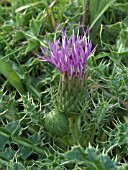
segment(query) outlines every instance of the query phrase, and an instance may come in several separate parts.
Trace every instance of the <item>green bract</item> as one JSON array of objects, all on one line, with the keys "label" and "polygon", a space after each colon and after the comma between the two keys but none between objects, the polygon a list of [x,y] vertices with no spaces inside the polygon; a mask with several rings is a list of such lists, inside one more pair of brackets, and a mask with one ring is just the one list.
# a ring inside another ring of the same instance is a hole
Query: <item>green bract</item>
[{"label": "green bract", "polygon": [[81,107],[82,103],[85,103],[87,99],[87,91],[86,80],[84,76],[82,80],[81,80],[76,77],[71,78],[65,75],[61,75],[60,78],[60,84],[58,92],[57,101],[58,105],[63,112],[68,116],[75,115],[77,116],[81,114]]}]

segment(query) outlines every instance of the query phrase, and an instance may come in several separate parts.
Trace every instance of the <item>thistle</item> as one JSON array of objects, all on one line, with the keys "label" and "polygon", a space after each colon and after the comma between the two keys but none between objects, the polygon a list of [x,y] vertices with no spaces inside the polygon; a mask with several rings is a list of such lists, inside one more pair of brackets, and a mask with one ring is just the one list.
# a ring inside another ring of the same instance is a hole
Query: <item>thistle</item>
[{"label": "thistle", "polygon": [[89,38],[89,30],[84,31],[83,27],[82,27],[84,36],[79,35],[80,26],[79,24],[78,29],[77,36],[75,36],[74,30],[74,26],[72,30],[72,35],[68,38],[67,34],[67,30],[66,28],[65,32],[61,26],[61,39],[57,39],[56,37],[56,33],[57,29],[56,29],[53,43],[48,42],[48,49],[43,49],[45,48],[41,47],[41,50],[44,56],[37,55],[43,62],[47,62],[53,65],[59,70],[60,74],[60,79],[58,92],[57,97],[57,106],[58,110],[59,110],[69,117],[69,119],[70,127],[74,137],[74,142],[78,141],[79,140],[75,138],[79,138],[80,132],[80,127],[81,107],[81,103],[85,101],[87,96],[86,77],[85,78],[86,70],[86,66],[87,58],[94,52],[96,47],[92,50],[92,43],[90,39]]}]

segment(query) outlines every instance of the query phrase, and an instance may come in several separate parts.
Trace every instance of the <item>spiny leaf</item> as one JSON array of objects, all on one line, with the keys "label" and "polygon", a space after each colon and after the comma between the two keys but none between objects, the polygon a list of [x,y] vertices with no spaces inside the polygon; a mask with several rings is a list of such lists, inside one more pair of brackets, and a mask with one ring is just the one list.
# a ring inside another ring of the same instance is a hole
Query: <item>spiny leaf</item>
[{"label": "spiny leaf", "polygon": [[20,163],[17,162],[13,164],[13,168],[11,169],[15,170],[19,170],[24,169],[24,166]]}]

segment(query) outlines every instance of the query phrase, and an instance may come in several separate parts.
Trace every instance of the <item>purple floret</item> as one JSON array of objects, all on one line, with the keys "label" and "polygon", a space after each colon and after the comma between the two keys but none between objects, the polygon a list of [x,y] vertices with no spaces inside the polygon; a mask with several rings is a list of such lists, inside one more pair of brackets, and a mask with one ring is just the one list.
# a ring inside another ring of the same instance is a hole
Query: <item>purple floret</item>
[{"label": "purple floret", "polygon": [[66,34],[67,29],[65,32],[61,27],[61,30],[62,42],[60,42],[60,39],[56,39],[56,33],[55,31],[54,43],[48,43],[48,50],[47,50],[42,47],[40,47],[42,52],[44,56],[39,56],[41,55],[36,54],[41,60],[42,61],[46,61],[50,63],[56,67],[60,72],[61,74],[65,74],[71,77],[74,76],[80,78],[82,81],[83,76],[85,75],[86,69],[86,62],[88,57],[95,51],[96,47],[92,50],[92,43],[90,39],[89,41],[88,29],[87,27],[86,33],[83,28],[84,35],[83,36],[79,36],[79,25],[78,28],[78,33],[76,37],[75,38],[74,29],[73,27],[72,35],[68,38],[68,37]]}]

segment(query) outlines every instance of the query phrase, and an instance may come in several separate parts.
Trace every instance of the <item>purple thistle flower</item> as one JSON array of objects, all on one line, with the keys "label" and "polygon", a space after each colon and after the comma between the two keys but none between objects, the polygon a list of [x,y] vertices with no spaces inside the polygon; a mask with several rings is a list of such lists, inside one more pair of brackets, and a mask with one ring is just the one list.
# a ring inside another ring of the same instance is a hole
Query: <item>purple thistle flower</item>
[{"label": "purple thistle flower", "polygon": [[[73,29],[72,34],[68,39],[68,36],[66,34],[67,28],[65,31],[61,28],[62,43],[61,41],[60,43],[60,39],[56,39],[56,32],[55,30],[54,43],[52,43],[48,42],[48,50],[47,50],[42,47],[40,47],[42,52],[45,57],[36,54],[40,59],[41,57],[41,61],[46,61],[50,63],[56,67],[60,72],[61,74],[66,75],[70,77],[78,77],[81,81],[86,71],[86,62],[88,57],[95,51],[96,47],[92,50],[92,43],[90,39],[89,41],[89,37],[88,32],[89,34],[88,27],[85,33],[84,28],[83,31],[84,35],[83,36],[79,36],[79,30],[80,26],[78,26],[78,33],[76,37],[75,38],[74,30],[74,26]],[[48,52],[49,56],[47,54]]]}]

